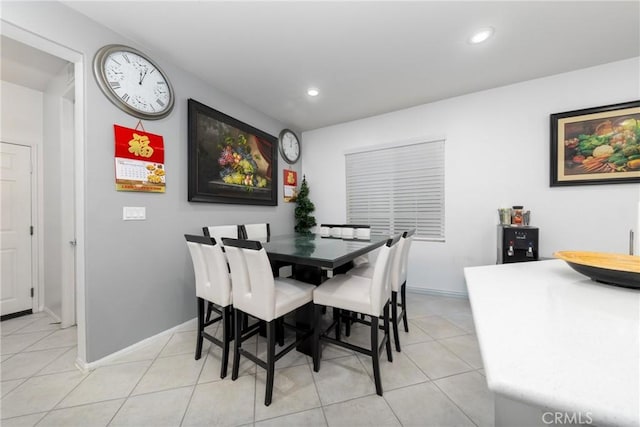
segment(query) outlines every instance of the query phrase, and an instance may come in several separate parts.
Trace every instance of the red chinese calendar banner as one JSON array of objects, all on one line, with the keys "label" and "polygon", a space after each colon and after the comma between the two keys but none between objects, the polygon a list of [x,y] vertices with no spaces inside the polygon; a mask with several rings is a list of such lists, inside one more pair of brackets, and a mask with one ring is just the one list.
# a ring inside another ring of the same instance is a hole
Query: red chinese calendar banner
[{"label": "red chinese calendar banner", "polygon": [[284,175],[283,179],[284,187],[284,202],[295,202],[297,195],[297,172],[292,170],[287,170],[283,170]]},{"label": "red chinese calendar banner", "polygon": [[160,192],[164,194],[166,186],[166,173],[164,165],[164,150],[163,137],[135,129],[114,125],[115,139],[115,163],[116,191]]}]

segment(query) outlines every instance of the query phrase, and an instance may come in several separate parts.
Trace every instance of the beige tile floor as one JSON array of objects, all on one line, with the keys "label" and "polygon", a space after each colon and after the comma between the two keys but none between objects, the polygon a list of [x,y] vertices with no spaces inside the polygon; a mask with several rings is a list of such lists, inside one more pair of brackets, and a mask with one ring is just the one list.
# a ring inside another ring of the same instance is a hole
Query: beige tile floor
[{"label": "beige tile floor", "polygon": [[[243,358],[239,379],[219,379],[220,349],[205,342],[205,352],[199,361],[194,360],[195,338],[195,321],[189,322],[171,335],[156,339],[146,345],[88,373],[83,373],[74,367],[76,352],[76,328],[61,329],[43,313],[8,320],[1,323],[1,355],[0,370],[2,399],[0,403],[1,426],[137,426],[349,426],[493,426],[493,396],[487,389],[468,299],[408,293],[410,333],[401,332],[402,353],[394,352],[394,363],[388,363],[384,354],[381,368],[384,397],[375,395],[370,358],[336,347],[325,347],[320,373],[313,372],[310,358],[294,351],[277,362],[273,402],[269,407],[264,407],[265,372]],[[368,328],[356,325],[350,338],[355,344],[368,341]],[[260,353],[265,353],[263,338],[257,337],[250,345]]]}]

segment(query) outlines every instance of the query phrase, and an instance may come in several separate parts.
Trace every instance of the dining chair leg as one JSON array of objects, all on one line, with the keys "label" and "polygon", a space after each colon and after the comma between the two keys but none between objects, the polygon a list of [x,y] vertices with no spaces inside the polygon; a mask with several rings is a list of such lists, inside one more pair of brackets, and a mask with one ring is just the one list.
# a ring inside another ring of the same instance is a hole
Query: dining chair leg
[{"label": "dining chair leg", "polygon": [[389,304],[388,300],[384,307],[383,312],[383,316],[384,320],[383,327],[386,340],[386,345],[387,359],[389,362],[393,362],[393,358],[390,338]]},{"label": "dining chair leg", "polygon": [[274,379],[275,354],[276,338],[276,328],[277,320],[273,320],[267,323],[267,355],[266,382],[265,399],[264,403],[266,407],[271,404],[273,391]]},{"label": "dining chair leg", "polygon": [[242,327],[242,313],[239,309],[234,309],[234,324],[235,328],[234,341],[234,357],[232,371],[232,380],[237,380],[239,372],[240,352],[241,345],[242,339],[241,333]]},{"label": "dining chair leg", "polygon": [[333,308],[333,318],[334,318],[336,322],[335,329],[335,339],[339,341],[341,337],[341,310],[337,309],[338,308]]},{"label": "dining chair leg", "polygon": [[381,380],[380,369],[379,351],[378,344],[378,316],[371,316],[371,352],[373,368],[374,379],[376,388],[376,393],[381,396],[383,395]]},{"label": "dining chair leg", "polygon": [[213,303],[209,302],[207,302],[207,311],[205,319],[205,322],[209,322],[213,311]]},{"label": "dining chair leg", "polygon": [[205,324],[204,315],[204,306],[205,304],[204,299],[197,297],[197,316],[198,316],[197,320],[198,324],[197,329],[197,340],[195,356],[195,360],[199,360],[201,357],[203,342],[203,336],[202,334],[204,330],[204,322]]},{"label": "dining chair leg", "polygon": [[244,313],[243,312],[242,319],[242,328],[244,329],[248,328],[248,315]]},{"label": "dining chair leg", "polygon": [[227,374],[228,364],[229,350],[231,338],[233,334],[233,309],[230,305],[223,308],[222,319],[223,337],[222,341],[223,345],[222,348],[222,352],[221,371],[220,378],[224,378]]},{"label": "dining chair leg", "polygon": [[318,372],[320,368],[321,352],[320,338],[321,330],[321,319],[323,314],[326,310],[326,306],[322,306],[314,304],[313,334],[313,368],[314,372]]},{"label": "dining chair leg", "polygon": [[399,337],[398,324],[397,301],[398,292],[392,291],[391,302],[391,309],[392,313],[391,316],[391,320],[393,328],[394,338],[396,350],[397,352],[401,352],[400,342]]},{"label": "dining chair leg", "polygon": [[350,337],[351,327],[351,318],[352,312],[350,311],[346,311],[347,315],[345,319],[345,335],[346,337]]},{"label": "dining chair leg", "polygon": [[285,336],[284,318],[281,318],[277,320],[277,335],[276,333],[277,338],[277,342],[279,346],[284,346]]},{"label": "dining chair leg", "polygon": [[406,293],[406,282],[402,284],[401,289],[401,300],[403,316],[403,321],[405,332],[409,332],[407,314]]}]

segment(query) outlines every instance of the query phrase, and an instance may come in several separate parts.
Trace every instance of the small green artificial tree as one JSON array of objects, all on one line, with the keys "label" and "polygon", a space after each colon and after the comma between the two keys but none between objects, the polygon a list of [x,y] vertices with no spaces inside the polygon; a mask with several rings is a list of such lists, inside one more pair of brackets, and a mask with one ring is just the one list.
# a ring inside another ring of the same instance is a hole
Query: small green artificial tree
[{"label": "small green artificial tree", "polygon": [[310,215],[316,208],[309,198],[309,188],[306,181],[306,177],[303,176],[299,194],[297,196],[296,200],[295,217],[296,221],[295,230],[296,232],[308,234],[311,228],[316,225],[316,220],[314,216]]}]

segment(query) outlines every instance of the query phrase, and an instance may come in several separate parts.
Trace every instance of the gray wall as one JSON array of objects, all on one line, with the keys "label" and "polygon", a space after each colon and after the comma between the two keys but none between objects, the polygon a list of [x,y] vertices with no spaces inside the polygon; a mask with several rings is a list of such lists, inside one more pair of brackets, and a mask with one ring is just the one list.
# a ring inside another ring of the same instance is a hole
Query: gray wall
[{"label": "gray wall", "polygon": [[[282,158],[278,165],[278,207],[271,207],[194,203],[187,202],[187,99],[192,98],[277,137],[284,125],[215,89],[163,59],[160,54],[140,46],[101,26],[59,3],[45,2],[3,2],[1,19],[84,54],[85,144],[85,262],[86,361],[91,362],[195,317],[195,294],[191,264],[183,237],[184,233],[200,233],[203,225],[251,222],[270,222],[273,234],[293,231],[293,205],[282,203]],[[113,124],[134,128],[138,120],[115,108],[100,91],[92,74],[92,57],[101,46],[112,43],[128,44],[143,51],[155,59],[168,75],[176,91],[176,105],[170,116],[161,120],[143,122],[146,131],[164,136],[167,185],[166,194],[115,192]],[[147,221],[122,221],[122,206],[146,206]]]}]

